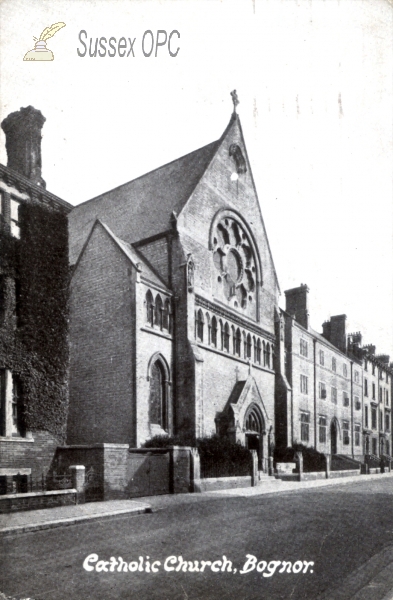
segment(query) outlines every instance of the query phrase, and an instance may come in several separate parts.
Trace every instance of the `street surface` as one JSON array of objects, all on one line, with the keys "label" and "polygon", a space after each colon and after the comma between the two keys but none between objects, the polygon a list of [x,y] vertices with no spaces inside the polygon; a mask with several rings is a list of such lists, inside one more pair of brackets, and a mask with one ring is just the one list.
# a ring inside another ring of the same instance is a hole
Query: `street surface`
[{"label": "street surface", "polygon": [[[217,599],[230,600],[277,599],[304,600],[357,598],[379,600],[386,597],[386,580],[393,586],[393,478],[359,482],[297,492],[245,497],[206,497],[202,495],[149,497],[154,513],[121,517],[51,530],[5,536],[1,542],[0,588],[6,595],[37,600],[210,600]],[[128,572],[118,571],[126,562]]]}]

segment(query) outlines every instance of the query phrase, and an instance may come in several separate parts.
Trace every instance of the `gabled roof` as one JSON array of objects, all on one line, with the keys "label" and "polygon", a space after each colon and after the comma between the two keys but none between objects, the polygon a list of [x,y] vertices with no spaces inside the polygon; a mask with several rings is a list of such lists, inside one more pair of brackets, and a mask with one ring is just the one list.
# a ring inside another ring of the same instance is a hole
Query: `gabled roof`
[{"label": "gabled roof", "polygon": [[97,218],[79,256],[75,266],[77,266],[92,235],[95,228],[98,226],[102,228],[131,263],[136,270],[140,272],[142,279],[171,294],[165,283],[148,262],[146,259],[129,244],[117,237],[105,223],[98,219]]},{"label": "gabled roof", "polygon": [[197,150],[86,202],[74,207],[70,215],[70,263],[75,264],[86,237],[86,232],[90,230],[97,218],[104,218],[106,223],[123,239],[133,243],[153,236],[171,228],[171,217],[173,212],[179,214],[210,163],[220,142],[216,141]]}]

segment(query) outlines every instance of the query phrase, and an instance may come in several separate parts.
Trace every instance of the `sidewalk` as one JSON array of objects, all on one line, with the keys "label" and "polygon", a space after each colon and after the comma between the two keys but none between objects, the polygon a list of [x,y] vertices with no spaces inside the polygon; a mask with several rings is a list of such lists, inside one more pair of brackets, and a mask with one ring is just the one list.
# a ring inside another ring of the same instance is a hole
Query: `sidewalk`
[{"label": "sidewalk", "polygon": [[169,506],[188,504],[199,502],[217,500],[224,497],[229,498],[243,497],[248,498],[261,497],[265,495],[302,492],[304,490],[331,486],[370,482],[374,480],[393,479],[393,472],[389,473],[323,480],[296,482],[286,482],[272,478],[271,481],[255,487],[229,489],[200,493],[153,496],[140,498],[133,500],[119,500],[99,502],[29,511],[18,512],[0,515],[0,534],[15,534],[70,525],[129,514],[141,514],[164,509]]},{"label": "sidewalk", "polygon": [[0,534],[15,534],[77,524],[92,520],[100,520],[127,514],[139,514],[151,512],[151,508],[150,504],[144,501],[124,500],[113,500],[115,501],[98,502],[28,511],[24,511],[0,515]]}]

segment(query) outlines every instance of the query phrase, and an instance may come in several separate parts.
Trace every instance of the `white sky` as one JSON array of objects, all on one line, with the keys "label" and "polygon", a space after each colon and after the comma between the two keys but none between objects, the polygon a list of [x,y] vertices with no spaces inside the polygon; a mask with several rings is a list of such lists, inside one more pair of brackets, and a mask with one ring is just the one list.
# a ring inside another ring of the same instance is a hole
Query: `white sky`
[{"label": "white sky", "polygon": [[[310,288],[311,325],[318,330],[329,315],[347,313],[349,331],[362,330],[364,343],[376,343],[378,352],[393,355],[393,226],[392,199],[393,3],[388,0],[196,0],[103,0],[99,1],[79,0],[1,0],[0,117],[29,104],[39,108],[47,119],[43,132],[43,175],[49,190],[75,205],[219,138],[228,123],[232,108],[229,92],[236,87],[240,100],[239,113],[282,292],[305,282]],[[78,34],[84,28],[91,37],[136,37],[134,58],[80,58]],[[141,46],[142,35],[147,30],[180,31],[180,52],[175,59],[165,49],[159,48],[157,57],[143,57]],[[23,57],[45,27],[62,20],[67,26],[47,42],[56,59],[52,62],[23,62]],[[0,161],[6,165],[4,136],[1,130]]]}]

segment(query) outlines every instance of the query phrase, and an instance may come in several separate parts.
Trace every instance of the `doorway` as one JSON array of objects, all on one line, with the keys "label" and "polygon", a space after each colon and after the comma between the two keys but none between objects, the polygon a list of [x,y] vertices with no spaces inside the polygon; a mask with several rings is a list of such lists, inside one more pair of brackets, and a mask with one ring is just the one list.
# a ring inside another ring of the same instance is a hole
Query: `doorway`
[{"label": "doorway", "polygon": [[335,421],[332,421],[330,429],[331,443],[331,453],[332,455],[337,454],[337,425]]}]

